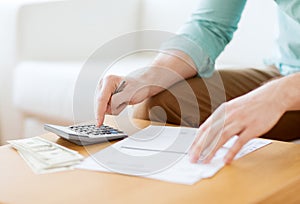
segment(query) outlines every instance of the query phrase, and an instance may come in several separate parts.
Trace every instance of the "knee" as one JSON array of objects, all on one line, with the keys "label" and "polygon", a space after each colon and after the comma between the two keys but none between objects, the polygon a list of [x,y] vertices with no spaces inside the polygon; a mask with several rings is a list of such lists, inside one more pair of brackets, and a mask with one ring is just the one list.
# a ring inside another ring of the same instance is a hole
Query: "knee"
[{"label": "knee", "polygon": [[167,122],[167,113],[170,108],[171,108],[171,104],[169,103],[176,103],[176,101],[172,99],[174,97],[168,91],[164,91],[150,98],[139,104],[135,105],[133,113],[133,118],[148,120],[160,122]]}]

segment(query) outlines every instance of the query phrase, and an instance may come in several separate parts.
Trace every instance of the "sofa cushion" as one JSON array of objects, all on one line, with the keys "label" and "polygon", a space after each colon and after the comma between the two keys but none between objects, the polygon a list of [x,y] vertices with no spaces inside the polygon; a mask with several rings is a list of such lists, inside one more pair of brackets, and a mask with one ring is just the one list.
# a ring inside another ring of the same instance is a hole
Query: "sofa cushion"
[{"label": "sofa cushion", "polygon": [[66,120],[70,121],[72,117],[72,103],[73,91],[76,80],[82,66],[82,63],[78,62],[24,62],[19,64],[15,70],[14,77],[14,104],[25,113],[42,117],[51,118],[57,118],[61,120]]},{"label": "sofa cushion", "polygon": [[[78,76],[83,65],[83,62],[45,62],[27,61],[19,64],[16,69],[14,75],[14,103],[20,110],[26,114],[49,121],[54,121],[73,122],[73,113],[72,109],[73,105],[73,97],[75,85]],[[113,64],[109,70],[99,68],[99,74],[115,74],[124,76],[132,71],[145,66],[150,62],[153,57],[153,53],[148,55],[138,56],[129,56]],[[83,107],[83,111],[88,103],[82,99]]]}]

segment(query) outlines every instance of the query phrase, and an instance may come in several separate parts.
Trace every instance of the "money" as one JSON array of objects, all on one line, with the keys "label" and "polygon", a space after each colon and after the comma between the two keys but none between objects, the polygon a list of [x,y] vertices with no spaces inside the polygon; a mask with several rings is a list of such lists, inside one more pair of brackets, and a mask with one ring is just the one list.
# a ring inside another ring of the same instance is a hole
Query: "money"
[{"label": "money", "polygon": [[78,164],[84,157],[76,151],[67,148],[52,142],[39,137],[32,137],[34,138],[29,138],[17,140],[11,140],[7,142],[12,145],[12,147],[16,149],[21,156],[31,168],[35,173],[39,174],[55,172],[68,170],[73,169],[73,165]]}]

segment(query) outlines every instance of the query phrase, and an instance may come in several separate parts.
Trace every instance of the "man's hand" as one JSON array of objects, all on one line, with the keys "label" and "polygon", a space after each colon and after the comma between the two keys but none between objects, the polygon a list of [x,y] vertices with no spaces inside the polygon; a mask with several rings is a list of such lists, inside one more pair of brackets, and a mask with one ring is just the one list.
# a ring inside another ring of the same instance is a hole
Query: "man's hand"
[{"label": "man's hand", "polygon": [[[181,51],[173,50],[169,50],[168,53],[164,53],[158,54],[150,67],[140,71],[137,75],[130,77],[123,78],[123,77],[112,75],[106,77],[99,82],[97,90],[96,101],[96,117],[98,126],[102,125],[106,113],[111,114],[118,114],[128,105],[136,104],[166,89],[177,82],[196,75],[197,73],[196,69],[190,57]],[[113,94],[122,80],[126,80],[125,88],[119,93]]]},{"label": "man's hand", "polygon": [[[127,105],[133,105],[141,102],[146,99],[149,95],[150,86],[149,86],[137,77],[138,78],[130,78],[128,77],[124,78],[119,76],[113,75],[109,75],[100,81],[98,86],[96,98],[96,117],[98,126],[103,124],[105,114],[111,114],[115,115],[120,113]],[[124,79],[125,81],[125,85],[124,89],[120,92],[114,94],[117,88]]]},{"label": "man's hand", "polygon": [[230,163],[242,147],[251,139],[260,136],[270,130],[278,121],[287,109],[283,99],[285,96],[283,88],[279,80],[275,80],[245,95],[232,100],[223,104],[200,126],[196,138],[191,147],[190,152],[191,162],[197,162],[201,158],[204,163],[208,163],[219,149],[232,137],[236,135],[239,136],[237,140],[228,152],[224,159],[225,163]]}]

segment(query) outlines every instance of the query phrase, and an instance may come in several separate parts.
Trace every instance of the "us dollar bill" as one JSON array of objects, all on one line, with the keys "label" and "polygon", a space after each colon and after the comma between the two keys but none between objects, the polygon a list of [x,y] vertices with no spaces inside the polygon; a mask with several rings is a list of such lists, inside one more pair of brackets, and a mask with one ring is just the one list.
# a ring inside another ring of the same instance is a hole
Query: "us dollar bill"
[{"label": "us dollar bill", "polygon": [[72,166],[79,163],[84,157],[75,151],[62,146],[55,143],[39,137],[32,137],[34,138],[29,138],[17,140],[11,140],[7,142],[12,145],[13,148],[17,149],[20,155],[33,170],[36,173],[47,173],[73,169]]}]

